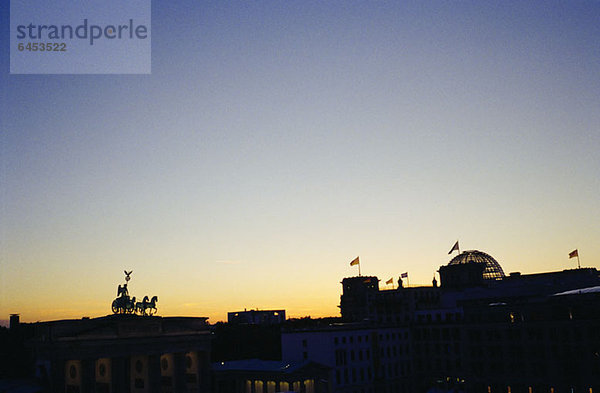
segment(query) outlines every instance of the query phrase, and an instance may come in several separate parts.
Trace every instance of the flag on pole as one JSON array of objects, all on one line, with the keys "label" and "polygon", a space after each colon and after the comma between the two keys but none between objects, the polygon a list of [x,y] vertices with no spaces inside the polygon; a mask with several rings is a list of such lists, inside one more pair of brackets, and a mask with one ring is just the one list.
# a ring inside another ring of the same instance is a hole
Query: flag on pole
[{"label": "flag on pole", "polygon": [[458,240],[457,240],[451,249],[448,253],[449,254],[451,254],[454,250],[459,251],[459,244]]},{"label": "flag on pole", "polygon": [[393,284],[393,278],[390,278],[390,279],[386,281],[386,284]]},{"label": "flag on pole", "polygon": [[569,259],[571,258],[578,257],[578,249],[575,249],[575,250],[569,253]]},{"label": "flag on pole", "polygon": [[401,274],[401,278],[407,278],[408,276],[408,272],[405,272]]},{"label": "flag on pole", "polygon": [[350,262],[350,266],[359,265],[360,261],[359,263],[359,259],[358,255],[355,259]]}]

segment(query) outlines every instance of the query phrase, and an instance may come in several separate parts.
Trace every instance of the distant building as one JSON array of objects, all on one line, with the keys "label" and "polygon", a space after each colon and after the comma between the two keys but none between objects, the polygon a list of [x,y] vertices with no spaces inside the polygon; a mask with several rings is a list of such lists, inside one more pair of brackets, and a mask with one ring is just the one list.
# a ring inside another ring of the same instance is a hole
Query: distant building
[{"label": "distant building", "polygon": [[371,307],[374,298],[379,291],[379,281],[377,277],[373,276],[360,276],[354,277],[344,278],[342,282],[343,294],[341,298],[341,305],[340,305],[342,317],[344,321],[365,321],[373,319],[375,310]]},{"label": "distant building", "polygon": [[307,361],[293,362],[269,361],[254,359],[214,363],[213,368],[214,379],[213,388],[213,393],[265,393],[288,392],[311,393],[327,393],[331,392],[328,379],[329,368],[314,362]]},{"label": "distant building", "polygon": [[211,327],[212,340],[211,341],[211,358],[213,363],[225,361],[239,360],[256,358],[266,360],[281,360],[281,329],[280,325],[265,325],[243,324],[217,323]]},{"label": "distant building", "polygon": [[282,332],[282,360],[312,360],[331,367],[333,393],[360,392],[425,392],[436,388],[445,391],[516,393],[600,392],[600,274],[594,267],[535,274],[512,273],[507,276],[498,262],[491,255],[472,249],[457,255],[446,265],[440,267],[440,286],[399,287],[392,290],[380,290],[376,276],[343,278],[340,305],[343,324],[311,329],[295,329]]},{"label": "distant building", "polygon": [[228,312],[228,322],[232,324],[244,324],[265,325],[280,324],[286,321],[286,316],[285,310],[260,310],[248,310],[233,312]]},{"label": "distant building", "polygon": [[380,290],[378,284],[378,277],[364,277],[356,277],[344,278],[342,282],[342,292],[340,307],[343,322],[359,322],[375,324],[403,324],[411,322],[414,317],[415,310],[435,306],[439,303],[440,292],[439,288],[429,287],[400,287],[395,290]]},{"label": "distant building", "polygon": [[53,321],[33,324],[36,331],[29,344],[33,352],[38,380],[42,380],[49,391],[70,393],[91,392],[111,393],[128,392],[132,393],[211,392],[210,383],[210,334],[205,318],[164,317],[154,317],[130,315],[112,315],[105,317],[90,319]]},{"label": "distant building", "polygon": [[332,392],[341,393],[363,392],[367,393],[390,392],[413,392],[410,388],[410,341],[409,330],[405,327],[371,327],[358,324],[339,324],[324,328],[287,330],[282,331],[282,360],[296,362],[311,360],[331,368],[329,378],[332,388]]},{"label": "distant building", "polygon": [[11,330],[17,329],[19,327],[20,321],[20,315],[18,314],[10,314],[10,318],[9,327]]}]

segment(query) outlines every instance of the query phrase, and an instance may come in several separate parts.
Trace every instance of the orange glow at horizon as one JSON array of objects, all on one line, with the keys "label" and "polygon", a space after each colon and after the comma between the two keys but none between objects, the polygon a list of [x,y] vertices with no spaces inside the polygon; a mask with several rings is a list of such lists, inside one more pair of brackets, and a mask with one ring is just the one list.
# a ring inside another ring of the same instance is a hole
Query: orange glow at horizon
[{"label": "orange glow at horizon", "polygon": [[[158,296],[158,315],[208,316],[210,322],[227,320],[227,312],[248,309],[285,309],[288,317],[338,316],[342,278],[359,274],[350,262],[359,255],[361,274],[377,276],[383,289],[387,280],[408,271],[410,285],[430,285],[437,270],[452,258],[447,252],[458,239],[462,250],[481,250],[497,260],[506,274],[519,271],[523,274],[576,268],[578,260],[567,255],[577,248],[582,267],[600,267],[600,76],[599,25],[600,2],[580,2],[553,7],[541,2],[310,2],[195,2],[173,7],[171,2],[153,2],[152,23],[157,39],[152,42],[152,73],[147,75],[20,75],[0,71],[0,321],[17,312],[24,322],[111,314],[111,304],[124,280],[123,270],[133,270],[129,296]],[[0,58],[8,67],[10,51],[2,52]],[[9,10],[10,2],[0,2],[0,11]],[[8,43],[8,27],[0,33]]]}]

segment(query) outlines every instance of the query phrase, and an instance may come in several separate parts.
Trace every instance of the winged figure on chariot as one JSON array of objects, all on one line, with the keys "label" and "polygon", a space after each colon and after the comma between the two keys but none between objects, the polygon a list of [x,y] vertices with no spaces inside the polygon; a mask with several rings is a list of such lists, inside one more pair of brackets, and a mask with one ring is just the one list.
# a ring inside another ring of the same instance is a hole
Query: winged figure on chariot
[{"label": "winged figure on chariot", "polygon": [[158,296],[153,296],[149,301],[149,296],[146,295],[141,302],[136,302],[136,297],[130,297],[127,285],[131,278],[132,271],[128,271],[124,270],[126,283],[122,285],[118,284],[117,294],[117,298],[114,299],[112,303],[112,311],[116,314],[132,314],[134,313],[142,315],[153,315],[156,313],[157,309],[156,305],[158,301]]}]

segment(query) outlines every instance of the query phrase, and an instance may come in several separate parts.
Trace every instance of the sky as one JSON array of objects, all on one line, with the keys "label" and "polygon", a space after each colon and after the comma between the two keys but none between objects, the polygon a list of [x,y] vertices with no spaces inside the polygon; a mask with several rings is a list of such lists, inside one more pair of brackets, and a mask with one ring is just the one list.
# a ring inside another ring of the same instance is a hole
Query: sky
[{"label": "sky", "polygon": [[359,273],[349,262],[360,255],[362,275],[377,275],[383,282],[408,271],[410,284],[430,285],[437,268],[452,259],[448,252],[457,239],[462,250],[477,249],[492,255],[507,272],[531,273],[575,268],[578,263],[567,254],[578,248],[582,266],[600,268],[600,1],[430,1],[185,1],[152,3],[152,70],[150,75],[18,75],[9,73],[9,5],[3,0],[0,11],[0,320],[19,312],[22,322],[107,315],[125,270],[133,270],[128,292],[138,297],[158,295],[158,315],[206,316],[212,323],[226,319],[227,312],[248,309],[285,309],[290,317],[339,315],[340,280]]}]

